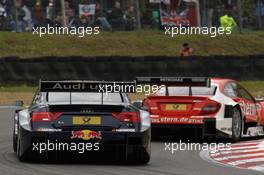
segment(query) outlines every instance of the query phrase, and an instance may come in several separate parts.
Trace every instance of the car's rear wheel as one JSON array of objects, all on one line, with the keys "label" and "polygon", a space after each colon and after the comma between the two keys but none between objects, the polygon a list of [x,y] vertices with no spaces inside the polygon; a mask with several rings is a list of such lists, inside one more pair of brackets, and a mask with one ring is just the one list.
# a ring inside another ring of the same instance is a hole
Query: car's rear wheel
[{"label": "car's rear wheel", "polygon": [[160,131],[157,129],[153,129],[155,128],[151,129],[151,140],[154,141],[160,141],[162,138],[162,131]]},{"label": "car's rear wheel", "polygon": [[17,140],[15,135],[13,133],[13,151],[16,152],[17,152]]},{"label": "car's rear wheel", "polygon": [[136,155],[130,156],[129,160],[126,160],[126,164],[133,165],[143,165],[147,164],[150,160],[150,156],[148,155],[142,154],[144,155]]},{"label": "car's rear wheel", "polygon": [[24,156],[21,152],[21,142],[19,137],[18,136],[17,144],[16,149],[17,147],[17,151],[16,151],[18,159],[21,161],[26,161],[26,159],[25,154]]},{"label": "car's rear wheel", "polygon": [[241,139],[242,127],[242,117],[239,109],[235,107],[234,109],[233,107],[232,120],[232,141],[235,142],[239,141]]},{"label": "car's rear wheel", "polygon": [[145,156],[143,157],[140,159],[139,159],[137,163],[140,165],[145,165],[146,164],[150,161],[150,157],[149,156]]},{"label": "car's rear wheel", "polygon": [[16,131],[17,123],[15,119],[14,120],[13,136],[13,151],[16,152],[17,152],[17,143],[18,145],[17,140],[17,136]]},{"label": "car's rear wheel", "polygon": [[136,146],[133,146],[130,153],[126,154],[126,159],[125,163],[127,164],[134,165],[142,165],[147,164],[150,160],[150,152],[148,152],[145,148]]},{"label": "car's rear wheel", "polygon": [[26,151],[22,151],[24,150],[23,148],[23,144],[21,143],[21,139],[22,139],[18,130],[17,143],[17,151],[16,151],[18,159],[23,162],[28,161],[26,162],[31,161],[32,161],[33,153],[32,155],[32,151],[33,150],[29,149]]}]

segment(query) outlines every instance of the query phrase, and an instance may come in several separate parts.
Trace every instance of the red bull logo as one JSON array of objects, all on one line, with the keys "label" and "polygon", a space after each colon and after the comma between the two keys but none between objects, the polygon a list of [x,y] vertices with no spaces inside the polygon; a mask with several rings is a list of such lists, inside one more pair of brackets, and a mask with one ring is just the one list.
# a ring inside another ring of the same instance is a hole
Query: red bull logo
[{"label": "red bull logo", "polygon": [[76,138],[85,140],[96,139],[100,139],[98,140],[102,139],[101,134],[101,132],[99,132],[88,130],[81,130],[79,131],[72,131],[72,134],[71,139],[75,139]]}]

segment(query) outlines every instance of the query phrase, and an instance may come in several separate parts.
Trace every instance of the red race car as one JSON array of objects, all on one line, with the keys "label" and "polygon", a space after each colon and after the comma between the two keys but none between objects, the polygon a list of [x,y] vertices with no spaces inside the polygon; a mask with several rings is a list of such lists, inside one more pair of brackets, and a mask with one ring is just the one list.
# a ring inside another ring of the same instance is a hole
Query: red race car
[{"label": "red race car", "polygon": [[221,137],[229,137],[234,141],[238,141],[242,137],[257,136],[264,135],[264,100],[260,98],[256,99],[240,84],[236,80],[217,78],[202,78],[162,77],[142,77],[137,80],[144,84],[154,84],[163,85],[160,89],[153,94],[145,98],[142,103],[142,108],[149,111],[151,115],[152,137],[165,135],[166,131],[172,131],[173,135],[178,134],[179,133],[174,130],[186,128],[193,135],[200,134],[203,138],[220,136]]}]

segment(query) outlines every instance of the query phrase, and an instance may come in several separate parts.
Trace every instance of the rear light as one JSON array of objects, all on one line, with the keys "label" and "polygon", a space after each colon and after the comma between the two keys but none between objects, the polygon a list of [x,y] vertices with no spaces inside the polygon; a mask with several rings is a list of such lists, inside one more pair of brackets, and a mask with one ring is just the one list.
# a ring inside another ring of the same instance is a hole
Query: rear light
[{"label": "rear light", "polygon": [[219,108],[220,110],[221,105],[219,103],[215,102],[209,102],[211,103],[206,103],[202,108],[200,112],[201,115],[204,115],[213,114],[217,112],[218,112]]},{"label": "rear light", "polygon": [[156,110],[158,110],[158,107],[150,107],[150,109],[151,111]]},{"label": "rear light", "polygon": [[115,112],[117,113],[112,113],[112,116],[118,120],[122,122],[129,122],[138,123],[140,122],[140,118],[138,113],[136,112],[123,112],[119,113]]},{"label": "rear light", "polygon": [[158,115],[153,115],[153,114],[149,116],[152,118],[158,118],[160,116]]},{"label": "rear light", "polygon": [[58,112],[33,112],[32,115],[32,122],[48,122],[53,121],[60,117],[62,113]]},{"label": "rear light", "polygon": [[148,107],[149,105],[149,112],[153,114],[154,112],[154,114],[158,112],[159,110],[158,106],[156,105],[159,105],[155,102],[149,102]]}]

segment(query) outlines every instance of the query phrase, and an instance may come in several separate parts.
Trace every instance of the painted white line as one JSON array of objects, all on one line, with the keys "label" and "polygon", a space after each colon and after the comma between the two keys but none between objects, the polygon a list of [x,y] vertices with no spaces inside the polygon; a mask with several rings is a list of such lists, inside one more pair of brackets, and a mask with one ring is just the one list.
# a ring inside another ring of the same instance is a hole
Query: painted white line
[{"label": "painted white line", "polygon": [[231,147],[236,146],[234,147],[247,146],[257,145],[263,142],[262,141],[262,140],[258,142],[256,141],[257,142],[243,143],[236,143],[231,145]]},{"label": "painted white line", "polygon": [[231,145],[237,145],[250,144],[263,142],[263,139],[260,139],[258,140],[245,141],[238,143],[234,143]]},{"label": "painted white line", "polygon": [[244,164],[252,162],[259,162],[264,161],[264,158],[255,158],[251,159],[239,160],[238,161],[230,162],[227,164],[235,166]]},{"label": "painted white line", "polygon": [[214,158],[214,160],[219,161],[231,159],[236,158],[243,158],[255,156],[263,156],[264,158],[264,153],[256,153],[254,154],[249,154],[234,156],[229,156],[218,158]]},{"label": "painted white line", "polygon": [[260,143],[257,147],[259,148],[263,148],[264,150],[264,141]]},{"label": "painted white line", "polygon": [[232,144],[231,147],[223,148],[216,150],[218,152],[213,152],[213,150],[209,151],[204,151],[200,152],[200,157],[206,161],[223,166],[232,167],[240,169],[246,169],[255,171],[264,172],[264,141],[263,139],[261,140],[249,141],[238,143]]},{"label": "painted white line", "polygon": [[233,147],[227,148],[221,148],[217,150],[221,151],[230,151],[235,150],[246,149],[253,148],[257,148],[257,145],[253,145],[255,146],[244,146],[232,148]]},{"label": "painted white line", "polygon": [[257,149],[242,150],[228,151],[221,151],[216,153],[210,154],[212,157],[224,154],[240,153],[252,152],[257,151],[264,151],[264,149],[260,148],[262,149],[255,148]]},{"label": "painted white line", "polygon": [[263,166],[258,166],[248,168],[251,169],[259,171],[264,172],[264,164]]},{"label": "painted white line", "polygon": [[15,106],[0,106],[0,109],[5,109],[14,108],[18,108]]}]

